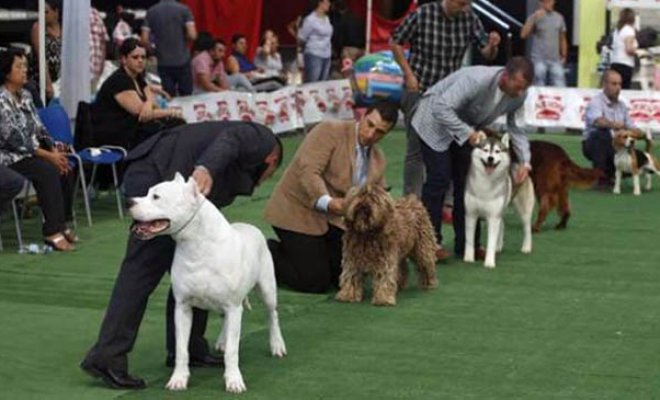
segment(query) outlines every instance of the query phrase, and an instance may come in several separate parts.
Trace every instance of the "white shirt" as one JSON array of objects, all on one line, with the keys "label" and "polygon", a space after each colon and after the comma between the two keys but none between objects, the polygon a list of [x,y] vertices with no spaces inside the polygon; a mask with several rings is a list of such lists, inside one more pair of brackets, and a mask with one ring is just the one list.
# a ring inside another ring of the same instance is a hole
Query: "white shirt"
[{"label": "white shirt", "polygon": [[[616,30],[613,34],[611,63],[623,64],[634,68],[635,64],[635,58],[626,52],[625,40],[631,37],[636,38],[635,30],[631,25],[626,25],[619,30]],[[635,45],[637,47],[637,42],[635,38]]]}]

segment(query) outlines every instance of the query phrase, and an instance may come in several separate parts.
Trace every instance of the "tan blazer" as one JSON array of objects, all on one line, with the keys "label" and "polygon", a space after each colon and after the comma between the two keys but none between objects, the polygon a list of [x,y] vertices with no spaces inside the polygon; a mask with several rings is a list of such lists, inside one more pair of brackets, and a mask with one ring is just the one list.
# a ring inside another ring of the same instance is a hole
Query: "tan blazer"
[{"label": "tan blazer", "polygon": [[[317,236],[325,234],[328,229],[328,223],[344,229],[343,218],[323,213],[315,209],[315,204],[320,197],[327,194],[333,197],[343,198],[352,185],[353,173],[355,165],[357,136],[355,121],[325,121],[320,123],[309,132],[298,149],[291,163],[276,186],[265,208],[265,218],[272,226],[299,233]],[[384,185],[384,174],[386,162],[382,152],[375,144],[370,151],[367,181]]]}]

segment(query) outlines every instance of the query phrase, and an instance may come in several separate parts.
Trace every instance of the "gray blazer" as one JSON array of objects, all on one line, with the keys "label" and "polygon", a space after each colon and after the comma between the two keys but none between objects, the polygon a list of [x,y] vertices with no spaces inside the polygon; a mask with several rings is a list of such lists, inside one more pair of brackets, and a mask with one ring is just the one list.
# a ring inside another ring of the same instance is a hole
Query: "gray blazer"
[{"label": "gray blazer", "polygon": [[[486,127],[491,124],[499,117],[506,114],[508,131],[511,135],[512,142],[517,155],[524,163],[529,164],[530,158],[529,142],[524,130],[518,126],[516,121],[517,113],[523,113],[526,94],[518,98],[512,98],[498,90],[498,81],[504,69],[503,67],[492,67],[476,66],[462,68],[434,85],[423,94],[412,120],[412,125],[422,141],[435,151],[442,152],[447,150],[453,140],[461,145],[467,141],[470,134],[476,130]],[[496,102],[498,94],[501,98]]]}]

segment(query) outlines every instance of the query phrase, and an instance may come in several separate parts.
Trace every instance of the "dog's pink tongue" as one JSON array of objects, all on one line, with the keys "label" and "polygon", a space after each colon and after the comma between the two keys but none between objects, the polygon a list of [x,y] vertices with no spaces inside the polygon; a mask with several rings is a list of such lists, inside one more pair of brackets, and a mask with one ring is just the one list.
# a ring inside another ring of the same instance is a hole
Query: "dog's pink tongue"
[{"label": "dog's pink tongue", "polygon": [[486,172],[489,176],[491,174],[495,171],[495,167],[494,167],[489,166],[485,168]]}]

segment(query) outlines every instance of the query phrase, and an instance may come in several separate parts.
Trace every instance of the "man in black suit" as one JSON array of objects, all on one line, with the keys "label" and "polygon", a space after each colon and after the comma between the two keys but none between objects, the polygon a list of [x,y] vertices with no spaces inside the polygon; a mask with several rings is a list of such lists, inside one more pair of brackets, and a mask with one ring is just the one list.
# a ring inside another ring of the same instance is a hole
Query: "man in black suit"
[{"label": "man in black suit", "polygon": [[[219,208],[231,204],[237,195],[251,195],[257,185],[272,176],[282,159],[282,145],[269,128],[255,123],[226,121],[189,124],[166,130],[150,138],[132,150],[127,157],[128,166],[124,178],[124,193],[127,198],[145,196],[151,186],[173,178],[176,172],[195,179],[201,191]],[[144,380],[128,375],[127,354],[133,347],[149,296],[158,285],[163,275],[171,268],[176,243],[167,235],[143,242],[130,233],[126,251],[96,343],[89,351],[80,365],[85,372],[102,380],[108,386],[120,389],[143,389],[146,385]],[[204,335],[208,313],[194,308],[190,350],[190,366],[220,365],[221,359],[211,354]],[[173,320],[174,300],[170,289],[167,306],[167,366],[174,366],[174,324]]]}]

